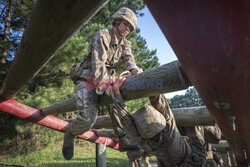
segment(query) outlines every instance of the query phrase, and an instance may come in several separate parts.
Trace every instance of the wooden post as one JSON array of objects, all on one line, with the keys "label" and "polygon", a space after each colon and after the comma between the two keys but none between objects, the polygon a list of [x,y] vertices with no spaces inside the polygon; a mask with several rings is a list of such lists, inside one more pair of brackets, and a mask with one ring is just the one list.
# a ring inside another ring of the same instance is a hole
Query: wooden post
[{"label": "wooden post", "polygon": [[[172,62],[153,69],[144,72],[138,75],[129,77],[125,81],[122,86],[121,92],[125,101],[156,95],[164,93],[167,93],[176,91],[186,89],[191,85],[186,77],[185,73],[182,71],[180,63],[177,61]],[[48,115],[57,113],[61,113],[68,112],[76,110],[75,102],[74,97],[47,107],[41,109],[44,114]],[[112,98],[105,96],[101,96],[99,105],[104,105],[112,103]]]}]

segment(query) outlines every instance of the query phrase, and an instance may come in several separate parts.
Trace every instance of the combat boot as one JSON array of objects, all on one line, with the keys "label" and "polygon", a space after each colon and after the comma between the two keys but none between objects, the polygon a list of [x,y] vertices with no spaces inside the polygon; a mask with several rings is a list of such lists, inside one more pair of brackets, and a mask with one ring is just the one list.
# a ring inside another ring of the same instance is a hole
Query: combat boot
[{"label": "combat boot", "polygon": [[66,133],[65,131],[64,140],[62,151],[63,155],[66,160],[71,160],[73,158],[74,154],[74,140],[75,136],[71,134],[70,130],[69,129]]},{"label": "combat boot", "polygon": [[119,151],[123,152],[126,151],[131,151],[140,150],[140,148],[135,145],[130,143],[126,138],[127,137],[121,137],[117,138],[119,139]]}]

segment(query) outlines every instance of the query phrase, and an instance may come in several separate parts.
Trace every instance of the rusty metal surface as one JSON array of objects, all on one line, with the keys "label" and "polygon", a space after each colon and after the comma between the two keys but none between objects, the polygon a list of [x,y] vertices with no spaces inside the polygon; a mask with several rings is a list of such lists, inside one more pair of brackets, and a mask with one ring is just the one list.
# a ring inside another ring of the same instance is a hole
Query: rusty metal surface
[{"label": "rusty metal surface", "polygon": [[250,0],[184,0],[145,0],[145,2],[173,49],[189,78],[197,90],[214,119],[219,126],[239,162],[246,165],[250,160],[250,105],[249,101],[250,97],[250,38]]},{"label": "rusty metal surface", "polygon": [[[33,122],[47,127],[64,133],[64,132],[68,130],[69,126],[69,123],[51,115],[47,116],[44,115],[38,110],[25,105],[13,100],[9,100],[5,101],[2,99],[0,99],[0,111],[2,111],[7,113],[24,119]],[[105,137],[98,137],[95,132],[89,131],[81,135],[78,135],[77,137],[90,141],[94,143],[105,143],[106,141],[107,146],[114,149],[119,149],[119,145],[115,140]]]},{"label": "rusty metal surface", "polygon": [[0,92],[0,96],[6,99],[10,99],[32,78],[39,72],[43,65],[45,65],[58,49],[64,46],[67,41],[91,18],[98,12],[100,8],[104,6],[108,0],[77,0],[73,1],[69,0],[38,0],[34,8],[30,18],[29,23],[25,30],[18,50],[15,55],[15,57],[8,72],[3,84],[2,88]]}]

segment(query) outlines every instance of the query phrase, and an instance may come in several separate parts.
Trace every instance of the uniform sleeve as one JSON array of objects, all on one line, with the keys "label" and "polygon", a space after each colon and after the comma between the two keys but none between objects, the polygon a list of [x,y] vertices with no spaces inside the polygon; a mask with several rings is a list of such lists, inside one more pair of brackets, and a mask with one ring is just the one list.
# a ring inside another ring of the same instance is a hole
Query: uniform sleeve
[{"label": "uniform sleeve", "polygon": [[153,96],[149,97],[150,102],[154,108],[160,112],[165,118],[167,120],[168,120],[172,113],[167,101],[164,95],[160,94],[162,95]]},{"label": "uniform sleeve", "polygon": [[112,97],[114,101],[115,106],[118,112],[117,113],[126,134],[126,136],[131,143],[134,143],[139,146],[143,143],[142,140],[143,140],[139,133],[137,131],[135,123],[133,117],[128,112],[125,104],[121,96],[122,95],[112,95]]},{"label": "uniform sleeve", "polygon": [[107,59],[108,42],[104,34],[97,33],[93,38],[92,41],[91,53],[92,67],[92,73],[94,78],[96,79],[94,83],[96,87],[96,90],[97,94],[102,94],[105,92],[105,88],[103,86],[102,88],[102,83],[106,81],[105,80],[109,78],[108,72],[106,67],[105,64],[105,63]]},{"label": "uniform sleeve", "polygon": [[124,49],[122,55],[122,56],[124,67],[125,69],[130,71],[131,70],[135,68],[139,68],[136,65],[134,57],[131,50],[131,44],[128,40],[125,46],[124,45]]},{"label": "uniform sleeve", "polygon": [[159,94],[161,95],[153,96],[149,97],[150,102],[155,109],[157,110],[165,117],[166,121],[166,126],[169,131],[169,133],[172,131],[178,132],[179,134],[179,130],[178,130],[174,116],[168,104],[167,100],[163,94]]}]

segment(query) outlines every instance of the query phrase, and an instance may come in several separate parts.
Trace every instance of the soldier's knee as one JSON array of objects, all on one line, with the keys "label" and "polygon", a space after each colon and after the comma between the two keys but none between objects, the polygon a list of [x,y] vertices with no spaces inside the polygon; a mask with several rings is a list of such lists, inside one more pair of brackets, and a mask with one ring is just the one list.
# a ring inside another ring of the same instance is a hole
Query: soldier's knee
[{"label": "soldier's knee", "polygon": [[89,131],[90,127],[91,129],[94,124],[96,120],[97,116],[96,114],[89,114],[87,118],[86,116],[81,123],[82,123],[82,127],[83,126],[87,129],[88,129]]}]

